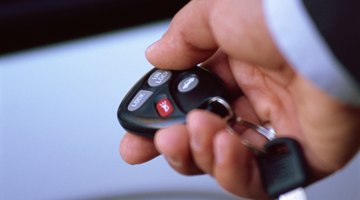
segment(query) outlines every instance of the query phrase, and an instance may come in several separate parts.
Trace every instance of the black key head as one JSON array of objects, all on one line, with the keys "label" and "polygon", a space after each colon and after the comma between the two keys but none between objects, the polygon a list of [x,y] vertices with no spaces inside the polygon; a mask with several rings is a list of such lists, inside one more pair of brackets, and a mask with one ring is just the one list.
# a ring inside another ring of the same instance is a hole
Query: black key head
[{"label": "black key head", "polygon": [[270,196],[275,199],[283,194],[299,187],[305,187],[308,183],[308,169],[300,144],[296,140],[289,138],[275,138],[267,143],[264,148],[266,153],[260,154],[258,157],[258,163],[260,171],[263,181],[264,187],[269,195]]}]

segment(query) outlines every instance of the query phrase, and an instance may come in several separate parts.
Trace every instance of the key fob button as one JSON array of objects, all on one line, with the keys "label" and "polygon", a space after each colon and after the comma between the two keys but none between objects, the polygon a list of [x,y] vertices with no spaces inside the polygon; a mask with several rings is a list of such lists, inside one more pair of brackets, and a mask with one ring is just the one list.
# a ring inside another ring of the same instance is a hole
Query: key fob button
[{"label": "key fob button", "polygon": [[156,105],[156,108],[160,116],[165,118],[166,117],[167,117],[173,113],[174,112],[174,108],[171,102],[168,98],[163,98],[159,100]]},{"label": "key fob button", "polygon": [[148,80],[148,85],[152,87],[157,87],[165,83],[170,79],[172,74],[171,73],[170,71],[162,70],[157,70],[151,74]]},{"label": "key fob button", "polygon": [[183,79],[178,85],[178,90],[183,93],[188,92],[192,90],[198,85],[199,81],[198,77],[194,74],[192,74],[188,76]]},{"label": "key fob button", "polygon": [[146,90],[140,90],[134,97],[131,101],[128,106],[128,110],[131,111],[135,111],[141,107],[150,97],[153,93],[153,92]]}]

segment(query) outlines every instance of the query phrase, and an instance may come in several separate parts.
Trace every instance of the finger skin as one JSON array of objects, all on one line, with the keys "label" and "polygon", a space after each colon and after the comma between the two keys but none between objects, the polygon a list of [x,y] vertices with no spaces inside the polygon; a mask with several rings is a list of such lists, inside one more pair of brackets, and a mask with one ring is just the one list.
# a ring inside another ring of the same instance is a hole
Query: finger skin
[{"label": "finger skin", "polygon": [[226,125],[226,121],[214,114],[207,111],[199,110],[194,110],[188,114],[187,121],[187,126],[189,134],[190,143],[192,155],[196,164],[200,168],[205,172],[212,175],[213,159],[213,139],[216,133],[220,130],[225,129]]},{"label": "finger skin", "polygon": [[[172,21],[168,30],[160,40],[150,46],[146,51],[146,55],[150,63],[159,68],[176,69],[183,69],[191,67],[205,60],[209,57],[216,51],[218,47],[208,26],[208,16],[211,4],[205,1],[201,1],[195,0],[196,1],[191,1],[182,9],[176,14]],[[197,26],[196,30],[193,29]]]},{"label": "finger skin", "polygon": [[196,165],[193,160],[189,144],[189,140],[188,133],[187,129],[185,125],[174,125],[167,128],[162,129],[157,132],[155,138],[155,143],[156,147],[164,156],[170,165],[177,171],[182,174],[187,175],[194,175],[204,173]]},{"label": "finger skin", "polygon": [[220,185],[225,189],[234,194],[238,196],[251,198],[258,199],[269,199],[263,188],[255,158],[250,152],[242,143],[238,135],[231,134],[226,131],[220,131],[214,139],[214,155],[215,161],[213,170],[214,176]]},{"label": "finger skin", "polygon": [[140,164],[150,160],[154,158],[159,155],[159,153],[156,149],[152,139],[147,138],[130,133],[126,133],[122,139],[120,143],[120,149],[119,147],[120,155],[123,160],[130,164]]},{"label": "finger skin", "polygon": [[[229,56],[246,62],[262,66],[277,67],[281,63],[285,62],[272,40],[269,32],[265,24],[264,17],[262,13],[262,0],[254,0],[250,1],[246,0],[192,0],[185,7],[176,14],[171,23],[168,30],[161,39],[149,47],[145,53],[150,63],[160,68],[175,69],[185,69],[202,62],[206,60],[220,48]],[[235,38],[228,36],[236,36],[236,40]]]}]

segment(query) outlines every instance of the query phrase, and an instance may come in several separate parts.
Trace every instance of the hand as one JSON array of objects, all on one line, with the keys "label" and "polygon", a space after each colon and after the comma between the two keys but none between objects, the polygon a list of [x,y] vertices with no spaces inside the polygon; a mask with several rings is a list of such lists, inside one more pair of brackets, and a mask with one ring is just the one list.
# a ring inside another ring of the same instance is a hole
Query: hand
[{"label": "hand", "polygon": [[[358,108],[352,108],[341,103],[324,93],[310,82],[297,73],[286,61],[276,48],[267,29],[262,12],[262,0],[193,0],[176,15],[170,25],[169,29],[160,40],[147,49],[147,56],[150,62],[157,67],[169,69],[185,69],[199,63],[215,72],[224,80],[230,91],[234,94],[238,94],[241,89],[244,94],[237,97],[232,106],[240,117],[256,123],[270,123],[276,131],[278,137],[289,136],[299,141],[303,147],[305,156],[311,168],[311,175],[314,181],[320,179],[343,167],[359,151],[360,137],[359,131],[360,113]],[[158,131],[154,140],[147,139],[131,134],[126,134],[121,142],[120,153],[124,160],[132,164],[143,163],[162,153],[174,169],[183,174],[192,174],[207,173],[213,176],[223,188],[237,195],[258,199],[267,198],[262,186],[257,165],[252,154],[242,144],[239,135],[230,134],[225,130],[226,122],[214,115],[205,111],[196,110],[188,114],[186,125],[175,125]],[[246,134],[247,130],[243,130],[241,134]]]}]

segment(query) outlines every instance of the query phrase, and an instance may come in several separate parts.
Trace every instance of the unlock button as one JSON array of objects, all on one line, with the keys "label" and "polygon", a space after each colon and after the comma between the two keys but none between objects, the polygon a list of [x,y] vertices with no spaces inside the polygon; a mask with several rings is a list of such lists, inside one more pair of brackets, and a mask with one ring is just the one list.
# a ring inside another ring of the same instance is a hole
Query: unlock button
[{"label": "unlock button", "polygon": [[172,74],[170,71],[162,70],[156,70],[156,71],[152,73],[148,80],[148,82],[149,86],[153,87],[157,87],[164,84],[165,83],[171,78]]}]

